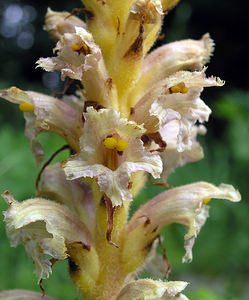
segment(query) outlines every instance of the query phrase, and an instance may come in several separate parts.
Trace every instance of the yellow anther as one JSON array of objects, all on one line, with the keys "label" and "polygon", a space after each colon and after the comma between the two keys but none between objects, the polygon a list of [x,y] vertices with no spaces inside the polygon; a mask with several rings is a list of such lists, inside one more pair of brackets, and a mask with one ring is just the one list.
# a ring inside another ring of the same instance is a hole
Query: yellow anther
[{"label": "yellow anther", "polygon": [[181,89],[181,93],[184,94],[188,93],[189,89],[189,88],[185,86]]},{"label": "yellow anther", "polygon": [[116,147],[117,151],[123,151],[127,149],[128,147],[128,142],[124,140],[121,140],[121,139],[117,141],[117,143]]},{"label": "yellow anther", "polygon": [[170,93],[180,93],[184,94],[188,93],[189,89],[190,88],[186,87],[186,86],[183,82],[181,83],[180,83],[169,88]]},{"label": "yellow anther", "polygon": [[116,138],[112,137],[106,137],[108,138],[104,139],[103,144],[107,149],[111,149],[111,150],[116,148],[118,142]]},{"label": "yellow anther", "polygon": [[202,203],[206,205],[211,201],[211,198],[206,198],[202,200]]},{"label": "yellow anther", "polygon": [[80,51],[82,47],[82,44],[77,43],[73,43],[71,46],[72,50],[75,51]]},{"label": "yellow anther", "polygon": [[88,45],[87,44],[86,45],[83,41],[78,43],[74,43],[71,45],[71,49],[79,54],[84,53],[82,54],[86,55],[91,53],[91,51]]},{"label": "yellow anther", "polygon": [[170,89],[169,89],[171,93],[180,93],[181,89],[179,85],[175,85],[175,86],[170,87]]},{"label": "yellow anther", "polygon": [[19,109],[23,112],[33,112],[34,110],[34,105],[32,103],[28,102],[24,102],[19,105]]}]

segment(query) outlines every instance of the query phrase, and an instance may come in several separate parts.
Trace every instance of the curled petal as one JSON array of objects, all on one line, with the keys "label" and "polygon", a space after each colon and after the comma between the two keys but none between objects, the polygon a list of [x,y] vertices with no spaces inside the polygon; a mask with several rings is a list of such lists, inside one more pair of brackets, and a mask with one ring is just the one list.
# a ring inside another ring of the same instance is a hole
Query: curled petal
[{"label": "curled petal", "polygon": [[54,49],[54,51],[58,56],[51,58],[41,58],[37,61],[37,65],[42,68],[49,72],[57,70],[61,72],[63,80],[67,76],[71,78],[71,79],[82,80],[83,72],[92,67],[88,63],[89,59],[92,55],[97,62],[101,57],[101,50],[94,43],[92,35],[82,27],[75,27],[75,33],[65,33]]},{"label": "curled petal", "polygon": [[40,293],[24,290],[20,290],[17,289],[13,290],[9,290],[1,292],[0,293],[0,300],[55,300],[55,299],[51,297],[45,296]]},{"label": "curled petal", "polygon": [[[152,174],[155,178],[159,177],[162,170],[162,165],[160,157],[157,155],[153,155],[144,151],[140,141],[139,143],[140,152],[136,148],[132,159],[135,161],[130,161],[124,162],[114,171],[102,165],[98,164],[89,165],[80,158],[68,160],[63,166],[68,179],[72,180],[77,178],[86,177],[96,178],[101,191],[105,193],[111,200],[114,206],[122,205],[123,201],[131,201],[133,197],[131,192],[129,189],[130,178],[132,173],[140,171],[144,171]],[[135,156],[137,154],[137,160],[136,162]]]},{"label": "curled petal", "polygon": [[33,259],[37,276],[39,280],[43,278],[47,278],[51,272],[51,263],[48,257],[49,256],[57,260],[62,260],[68,257],[67,246],[75,242],[81,243],[85,247],[89,249],[91,245],[90,235],[84,224],[78,219],[77,215],[73,214],[67,207],[42,198],[29,199],[19,203],[13,197],[9,192],[5,192],[2,196],[4,197],[9,206],[8,210],[4,212],[7,234],[13,247],[15,247],[20,244],[24,245],[27,252]]},{"label": "curled petal", "polygon": [[[186,122],[196,123],[197,120],[201,122],[207,121],[211,111],[199,97],[204,87],[219,86],[225,85],[223,84],[225,83],[218,78],[211,77],[206,79],[205,72],[205,67],[202,71],[194,72],[182,71],[178,72],[155,85],[151,89],[145,96],[141,98],[134,108],[133,111],[132,120],[136,121],[139,124],[144,123],[144,125],[151,133],[163,126],[163,121],[159,114],[164,115],[165,110],[170,109],[175,111],[180,114],[181,118]],[[170,89],[171,87],[183,84],[187,87],[186,93],[170,93]],[[157,121],[151,122],[150,118],[151,116],[158,119]]]},{"label": "curled petal", "polygon": [[0,97],[1,97],[13,103],[21,105],[23,103],[29,103],[33,106],[33,110],[29,112],[25,112],[24,116],[26,120],[26,135],[29,139],[33,150],[36,155],[38,162],[42,160],[43,152],[41,146],[36,138],[37,134],[42,131],[49,131],[57,133],[65,138],[65,139],[74,151],[79,151],[78,141],[81,129],[81,115],[75,110],[67,104],[55,98],[35,92],[27,91],[23,91],[13,86],[12,88],[0,91]]},{"label": "curled petal", "polygon": [[75,33],[75,27],[81,27],[85,28],[86,24],[80,19],[69,12],[60,12],[54,11],[49,8],[48,9],[45,17],[45,21],[44,30],[45,30],[51,34],[51,36],[57,40],[59,40],[64,34],[65,33]]},{"label": "curled petal", "polygon": [[[163,127],[161,134],[167,142],[167,147],[163,153],[161,153],[161,157],[164,165],[162,177],[167,178],[177,167],[185,165],[186,163],[195,162],[201,160],[204,156],[203,150],[201,146],[197,140],[197,134],[203,134],[207,133],[204,126],[193,126],[191,131],[191,135],[189,138],[189,146],[182,148],[178,145],[182,145],[182,141],[179,141],[180,128],[178,120],[173,120]],[[186,136],[186,133],[182,132],[182,136]]]},{"label": "curled petal", "polygon": [[186,287],[188,283],[179,281],[168,281],[170,282],[157,281],[149,279],[141,279],[139,280],[133,281],[129,283],[122,289],[117,298],[117,300],[132,300],[136,299],[147,300],[188,300],[188,298],[181,293]]},{"label": "curled petal", "polygon": [[65,172],[64,172],[59,164],[55,164],[47,167],[42,174],[41,179],[41,186],[38,192],[38,196],[41,197],[50,199],[65,205],[70,208],[71,211],[78,215],[82,222],[88,227],[89,231],[93,230],[94,226],[95,218],[95,206],[91,189],[88,185],[81,180],[76,180],[72,181],[66,180]]},{"label": "curled petal", "polygon": [[[134,215],[131,219],[127,229],[128,233],[127,238],[127,245],[125,246],[124,255],[130,255],[129,250],[131,246],[134,252],[134,243],[140,249],[144,249],[158,234],[162,228],[169,224],[176,223],[184,225],[189,229],[185,237],[185,246],[186,254],[183,259],[183,261],[191,261],[192,257],[192,248],[195,238],[204,224],[208,215],[208,205],[205,204],[207,199],[215,198],[220,199],[226,199],[235,202],[240,201],[240,196],[239,192],[229,185],[223,184],[217,187],[206,182],[198,182],[195,183],[171,189],[158,195],[141,207]],[[139,253],[139,250],[135,249],[135,253]]]}]

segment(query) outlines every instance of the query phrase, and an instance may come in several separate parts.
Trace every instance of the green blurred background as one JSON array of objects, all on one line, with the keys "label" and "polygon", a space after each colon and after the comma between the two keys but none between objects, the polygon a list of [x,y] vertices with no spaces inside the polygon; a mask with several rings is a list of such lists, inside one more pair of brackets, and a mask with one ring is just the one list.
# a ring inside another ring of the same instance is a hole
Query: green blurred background
[{"label": "green blurred background", "polygon": [[[241,192],[243,201],[236,205],[221,200],[211,202],[211,215],[198,238],[194,247],[194,261],[190,264],[182,264],[184,228],[174,225],[164,231],[164,241],[169,259],[173,266],[173,271],[169,279],[187,281],[191,283],[186,293],[192,300],[232,300],[249,299],[249,258],[249,237],[248,181],[249,175],[249,124],[248,51],[245,41],[248,35],[245,30],[248,26],[248,11],[249,5],[247,1],[185,0],[165,18],[164,32],[166,37],[158,44],[185,38],[199,38],[208,31],[216,43],[216,50],[207,70],[208,75],[216,75],[227,81],[225,87],[218,89],[214,88],[204,92],[201,98],[214,110],[208,126],[208,134],[201,141],[205,149],[205,160],[179,169],[169,178],[169,183],[173,186],[200,180],[206,180],[216,184],[223,182],[234,184]],[[55,10],[71,10],[76,7],[81,7],[79,1],[0,0],[0,89],[14,85],[21,88],[51,93],[63,89],[58,74],[45,73],[34,68],[35,61],[40,57],[51,56],[53,43],[42,29],[44,15],[48,6]],[[37,171],[28,143],[23,134],[24,123],[21,114],[16,107],[0,100],[0,142],[0,191],[11,190],[18,200],[24,199],[34,195],[34,184]],[[19,288],[38,290],[31,260],[27,258],[22,247],[15,249],[9,247],[1,216],[0,221],[0,289]],[[68,263],[62,262],[57,264],[50,279],[44,283],[47,293],[61,300],[78,299],[77,293],[72,286],[66,271]],[[48,156],[63,143],[60,139],[52,135],[40,135],[44,145],[49,144]],[[150,185],[147,190],[138,197],[133,209],[163,189]],[[6,208],[5,202],[0,201],[1,211]]]}]

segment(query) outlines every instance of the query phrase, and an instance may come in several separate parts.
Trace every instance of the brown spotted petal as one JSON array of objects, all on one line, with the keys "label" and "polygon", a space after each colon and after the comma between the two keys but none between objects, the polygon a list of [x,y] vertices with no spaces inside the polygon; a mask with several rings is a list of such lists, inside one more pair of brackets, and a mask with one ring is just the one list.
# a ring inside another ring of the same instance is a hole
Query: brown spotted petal
[{"label": "brown spotted petal", "polygon": [[41,186],[38,192],[38,196],[41,197],[50,199],[62,204],[64,204],[69,207],[72,212],[79,216],[80,220],[88,227],[89,231],[94,230],[95,214],[95,205],[91,189],[89,185],[85,183],[81,180],[75,180],[71,181],[66,179],[65,173],[59,164],[57,164],[46,167],[41,177]]},{"label": "brown spotted petal", "polygon": [[55,298],[43,295],[40,293],[24,290],[14,289],[16,290],[8,290],[1,292],[0,293],[0,300],[55,300]]},{"label": "brown spotted petal", "polygon": [[20,244],[23,244],[28,255],[32,257],[35,265],[35,270],[39,281],[43,278],[47,278],[51,272],[51,265],[50,258],[54,258],[56,260],[62,260],[68,257],[67,247],[74,242],[80,243],[85,247],[90,248],[91,242],[90,234],[84,224],[79,220],[77,216],[69,210],[66,206],[41,198],[28,199],[28,200],[21,202],[17,202],[9,192],[6,192],[2,195],[10,206],[4,213],[4,219],[6,226],[7,234],[13,247],[15,247]]},{"label": "brown spotted petal", "polygon": [[116,300],[133,300],[137,299],[142,300],[188,300],[188,298],[180,293],[184,290],[188,283],[180,281],[171,281],[167,282],[159,281],[148,279],[139,279],[141,280],[136,280],[129,283],[122,289],[118,296]]},{"label": "brown spotted petal", "polygon": [[15,104],[30,103],[33,107],[33,111],[25,112],[24,116],[26,120],[26,127],[25,132],[31,143],[31,146],[37,158],[38,162],[42,160],[43,152],[41,146],[37,140],[36,137],[39,132],[46,131],[54,132],[62,136],[74,151],[78,151],[79,147],[78,142],[81,130],[81,114],[67,104],[53,97],[39,93],[28,91],[23,91],[15,87],[13,87],[8,89],[0,91],[0,97],[1,97]]},{"label": "brown spotted petal", "polygon": [[[135,252],[145,248],[159,233],[162,228],[169,224],[176,223],[184,225],[189,229],[185,237],[185,247],[186,253],[182,261],[192,261],[192,249],[195,239],[201,228],[204,224],[208,216],[209,207],[205,203],[212,198],[221,199],[226,199],[235,202],[240,201],[241,198],[239,192],[230,185],[222,184],[218,187],[206,182],[198,182],[195,183],[171,189],[158,195],[141,207],[134,215],[131,219],[127,231],[128,231],[124,253],[125,257],[129,254],[130,249]],[[134,245],[138,245],[138,249],[136,249]]]},{"label": "brown spotted petal", "polygon": [[48,8],[45,18],[45,23],[44,28],[51,36],[57,40],[58,40],[66,33],[75,33],[75,27],[81,27],[85,28],[86,24],[80,19],[69,12],[61,12],[53,11],[52,9]]}]

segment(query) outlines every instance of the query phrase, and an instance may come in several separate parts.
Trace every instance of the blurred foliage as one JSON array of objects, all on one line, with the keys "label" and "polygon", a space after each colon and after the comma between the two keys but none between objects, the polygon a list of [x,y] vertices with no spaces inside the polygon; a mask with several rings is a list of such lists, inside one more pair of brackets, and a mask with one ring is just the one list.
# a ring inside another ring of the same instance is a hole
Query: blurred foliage
[{"label": "blurred foliage", "polygon": [[[228,82],[224,88],[205,91],[202,97],[212,108],[213,114],[208,126],[208,135],[201,141],[205,149],[205,160],[180,168],[169,178],[171,187],[200,180],[206,180],[216,184],[223,182],[234,184],[241,191],[243,202],[236,204],[215,200],[211,202],[210,217],[197,239],[194,248],[194,261],[190,264],[182,264],[184,230],[182,226],[174,225],[164,230],[163,235],[168,257],[173,267],[173,271],[169,279],[190,281],[188,296],[193,300],[234,300],[249,299],[249,290],[245,278],[249,277],[249,262],[248,258],[249,242],[248,236],[249,228],[248,214],[249,142],[249,103],[247,55],[247,48],[243,45],[245,23],[248,19],[248,1],[241,0],[239,4],[234,0],[224,3],[213,0],[191,0],[183,2],[166,17],[164,27],[165,39],[157,44],[184,38],[199,38],[204,32],[209,32],[216,42],[216,52],[209,65],[208,73],[218,75]],[[3,34],[3,27],[0,28],[0,63],[1,67],[0,88],[16,85],[22,88],[50,93],[62,89],[60,80],[54,86],[44,72],[34,69],[35,61],[40,57],[49,56],[54,45],[42,28],[44,15],[48,6],[56,10],[71,10],[75,7],[80,7],[80,1],[65,1],[45,0],[40,2],[33,0],[0,0],[0,26],[2,26],[6,10],[12,4],[27,10],[31,6],[35,11],[34,18],[26,22],[23,17],[17,24],[14,19],[10,20],[18,28],[17,33],[7,37]],[[0,149],[0,192],[8,189],[20,200],[34,196],[34,185],[38,171],[27,141],[23,135],[23,120],[21,114],[17,108],[0,100],[0,139],[2,147]],[[33,271],[31,260],[27,258],[22,247],[15,249],[9,247],[1,216],[0,232],[1,236],[0,251],[0,290],[11,288],[22,288],[39,290]],[[67,261],[56,264],[50,280],[43,282],[47,293],[61,300],[77,299],[77,293],[72,286],[67,271]],[[164,189],[149,182],[147,187],[133,204],[133,210]],[[64,143],[54,135],[44,135],[39,138],[46,146],[47,158]],[[34,40],[29,48],[20,48],[20,36],[22,32],[31,33]],[[5,203],[0,201],[0,210],[6,209]],[[64,154],[56,159],[63,159]]]}]

